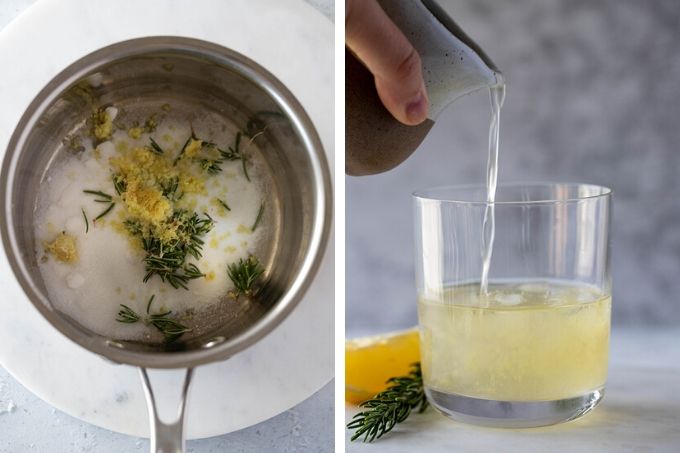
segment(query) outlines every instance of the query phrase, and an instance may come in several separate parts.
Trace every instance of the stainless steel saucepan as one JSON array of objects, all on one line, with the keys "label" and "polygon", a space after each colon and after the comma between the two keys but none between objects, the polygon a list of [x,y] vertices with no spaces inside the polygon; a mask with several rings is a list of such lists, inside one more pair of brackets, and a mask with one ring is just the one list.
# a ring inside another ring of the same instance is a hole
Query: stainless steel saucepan
[{"label": "stainless steel saucepan", "polygon": [[[53,326],[77,344],[114,362],[139,367],[150,414],[151,450],[159,452],[178,452],[184,449],[183,425],[186,399],[194,366],[229,358],[267,335],[295,308],[313,279],[326,247],[332,219],[331,184],[328,166],[322,146],[312,123],[299,103],[281,82],[259,65],[240,54],[212,43],[179,37],[152,37],[126,41],[104,48],[82,58],[57,75],[37,96],[22,117],[10,141],[0,175],[0,199],[2,240],[14,273],[30,301]],[[269,169],[272,180],[272,199],[268,206],[273,232],[264,248],[265,282],[255,301],[248,304],[223,304],[222,312],[212,314],[203,327],[171,344],[125,341],[100,335],[86,328],[54,307],[50,300],[39,270],[36,251],[41,246],[34,235],[34,219],[37,196],[49,166],[76,151],[63,138],[82,132],[94,108],[112,105],[124,108],[129,115],[144,115],[161,103],[173,104],[172,115],[191,121],[201,111],[237,129],[265,131],[257,138],[258,157]],[[165,423],[159,419],[147,368],[187,368],[177,421]]]}]

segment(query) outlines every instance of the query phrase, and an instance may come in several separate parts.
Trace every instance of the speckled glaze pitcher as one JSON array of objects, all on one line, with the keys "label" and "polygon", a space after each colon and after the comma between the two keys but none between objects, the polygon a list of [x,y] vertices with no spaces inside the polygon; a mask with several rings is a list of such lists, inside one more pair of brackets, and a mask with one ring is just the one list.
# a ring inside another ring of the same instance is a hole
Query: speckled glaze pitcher
[{"label": "speckled glaze pitcher", "polygon": [[397,121],[382,104],[376,90],[373,76],[351,52],[346,51],[346,170],[347,174],[356,176],[374,174],[392,169],[409,157],[425,138],[440,113],[451,103],[462,96],[480,89],[503,83],[500,72],[489,58],[458,26],[434,0],[378,0],[385,12],[402,31],[419,53],[422,61],[424,79],[430,103],[427,121],[415,126],[406,126]]}]

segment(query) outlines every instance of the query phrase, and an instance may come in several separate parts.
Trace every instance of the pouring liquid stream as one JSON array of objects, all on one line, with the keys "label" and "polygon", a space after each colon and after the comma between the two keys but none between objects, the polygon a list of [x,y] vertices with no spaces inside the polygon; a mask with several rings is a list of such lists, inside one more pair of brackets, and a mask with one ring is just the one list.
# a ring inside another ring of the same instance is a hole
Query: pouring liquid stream
[{"label": "pouring liquid stream", "polygon": [[[487,201],[482,226],[482,273],[480,281],[480,295],[485,296],[488,294],[488,279],[492,255],[495,232],[495,200],[497,184],[500,122],[500,113],[505,97],[505,85],[501,75],[497,74],[498,84],[489,88],[492,113],[492,117],[489,132],[489,145],[486,180]],[[483,301],[488,298],[483,297]]]}]

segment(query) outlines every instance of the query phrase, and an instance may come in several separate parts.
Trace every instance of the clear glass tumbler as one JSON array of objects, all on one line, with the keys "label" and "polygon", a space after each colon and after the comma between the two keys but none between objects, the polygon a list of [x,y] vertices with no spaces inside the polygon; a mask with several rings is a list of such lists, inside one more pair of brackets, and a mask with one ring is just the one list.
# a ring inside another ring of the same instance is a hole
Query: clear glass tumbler
[{"label": "clear glass tumbler", "polygon": [[[549,425],[578,418],[593,409],[603,398],[607,374],[611,310],[611,287],[609,240],[611,190],[601,186],[574,184],[515,184],[498,187],[495,204],[487,203],[485,186],[465,186],[434,188],[414,193],[415,215],[416,268],[422,368],[427,397],[436,409],[453,419],[480,425],[515,428]],[[488,286],[481,284],[486,245],[491,245]]]}]

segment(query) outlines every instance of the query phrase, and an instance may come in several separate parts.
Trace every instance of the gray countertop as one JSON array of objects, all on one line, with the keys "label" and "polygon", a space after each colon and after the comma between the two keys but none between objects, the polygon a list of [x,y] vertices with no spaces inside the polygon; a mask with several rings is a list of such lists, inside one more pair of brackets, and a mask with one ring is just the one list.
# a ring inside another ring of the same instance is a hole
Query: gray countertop
[{"label": "gray countertop", "polygon": [[[148,451],[149,440],[126,436],[93,426],[65,414],[47,404],[32,394],[20,384],[0,366],[0,453],[45,452],[53,453],[92,452],[102,453]],[[221,436],[187,442],[187,452],[242,452],[265,451],[289,452],[300,451],[331,452],[334,448],[334,393],[333,382],[330,382],[310,398],[293,408],[264,422],[243,430]],[[13,19],[36,0],[2,0],[0,10],[0,31]],[[309,2],[332,20],[334,2],[326,0],[310,0]]]},{"label": "gray countertop", "polygon": [[[47,404],[31,393],[9,375],[6,370],[0,368],[0,453],[42,452],[55,453],[93,452],[100,453],[145,452],[149,450],[149,441],[120,434],[90,425],[63,413]],[[212,438],[188,441],[187,452],[201,453],[275,451],[280,452],[312,451],[319,452],[333,452],[334,389],[332,381],[314,395],[294,408],[264,422],[243,430]]]}]

